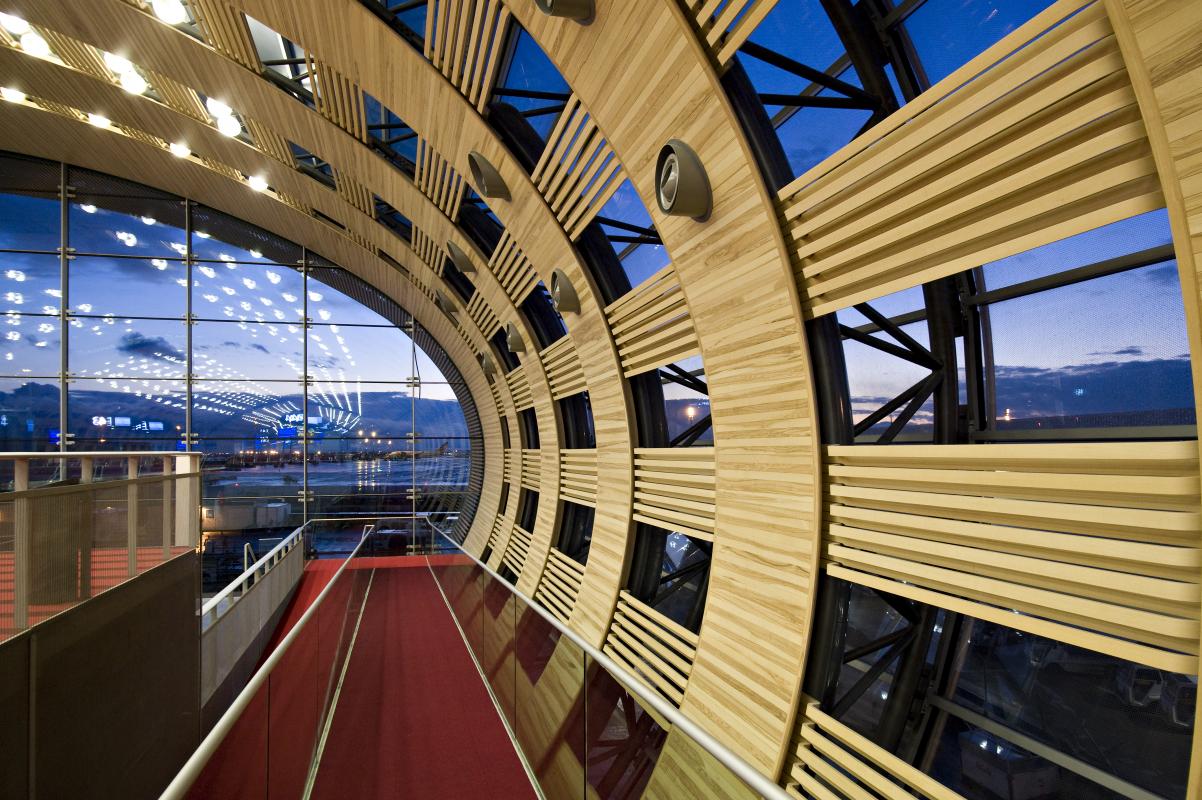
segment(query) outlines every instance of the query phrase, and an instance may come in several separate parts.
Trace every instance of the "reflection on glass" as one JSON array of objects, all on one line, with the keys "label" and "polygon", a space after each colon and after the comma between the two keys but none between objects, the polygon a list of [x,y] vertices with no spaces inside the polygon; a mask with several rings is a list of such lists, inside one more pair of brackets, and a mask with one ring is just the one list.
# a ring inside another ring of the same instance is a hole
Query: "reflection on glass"
[{"label": "reflection on glass", "polygon": [[259,441],[272,442],[279,440],[294,441],[304,425],[304,399],[301,384],[294,382],[245,381],[197,381],[192,388],[192,408],[193,430],[205,438],[238,440],[241,444],[240,449],[256,449]]},{"label": "reflection on glass", "polygon": [[299,264],[303,254],[300,247],[246,222],[200,205],[193,208],[191,249],[193,257],[200,260],[227,263],[231,262],[270,263],[295,266]]},{"label": "reflection on glass", "polygon": [[186,254],[184,207],[181,201],[123,195],[91,193],[77,194],[69,205],[68,229],[70,245],[77,253],[115,254],[144,257],[179,258]]},{"label": "reflection on glass", "polygon": [[[0,220],[21,220],[21,224],[0,227],[0,249],[54,251],[61,245],[60,205],[57,191],[20,193],[14,191],[9,181],[5,180],[4,185],[0,187]],[[0,174],[5,174],[13,160],[0,157]]]},{"label": "reflection on glass", "polygon": [[15,378],[2,378],[0,382],[0,449],[10,452],[33,451],[57,449],[58,445],[60,390],[57,380],[44,381]]},{"label": "reflection on glass", "polygon": [[69,382],[68,387],[68,430],[75,435],[77,443],[89,439],[100,450],[111,444],[113,449],[148,440],[148,449],[158,449],[162,445],[150,446],[150,440],[166,440],[172,448],[183,439],[186,420],[186,387],[183,381],[142,378],[94,378]]},{"label": "reflection on glass", "polygon": [[411,354],[413,350],[412,338],[395,327],[366,327],[316,324],[310,328],[308,353],[310,373],[331,384],[343,382],[403,380],[412,374]]},{"label": "reflection on glass", "polygon": [[[112,314],[126,316],[183,318],[186,310],[184,288],[187,284],[187,272],[185,262],[163,258],[126,258],[81,256],[69,261],[70,300],[72,312],[100,316]],[[138,291],[130,291],[130,285],[138,285]]]},{"label": "reflection on glass", "polygon": [[299,268],[270,264],[242,264],[226,262],[222,263],[196,263],[193,268],[192,306],[194,315],[198,318],[250,322],[299,322],[304,316],[304,278]]},{"label": "reflection on glass", "polygon": [[59,255],[0,252],[0,311],[27,314],[57,314],[61,305],[61,270]]},{"label": "reflection on glass", "polygon": [[183,322],[154,320],[131,319],[110,314],[100,317],[74,317],[71,321],[68,368],[72,376],[88,379],[136,378],[157,379],[183,378],[186,370],[186,330]]},{"label": "reflection on glass", "polygon": [[57,317],[29,315],[11,311],[5,313],[0,321],[0,375],[29,376],[55,376],[61,368],[61,338],[60,321]]},{"label": "reflection on glass", "polygon": [[299,323],[285,322],[197,322],[193,327],[193,342],[194,374],[203,379],[240,380],[297,380],[304,375],[303,331]]}]

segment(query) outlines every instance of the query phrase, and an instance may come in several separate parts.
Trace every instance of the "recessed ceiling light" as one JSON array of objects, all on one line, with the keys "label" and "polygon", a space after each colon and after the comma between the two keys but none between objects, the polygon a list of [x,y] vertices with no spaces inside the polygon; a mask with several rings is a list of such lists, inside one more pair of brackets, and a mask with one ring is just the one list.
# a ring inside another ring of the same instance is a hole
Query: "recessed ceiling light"
[{"label": "recessed ceiling light", "polygon": [[169,145],[170,152],[175,156],[179,158],[187,158],[191,153],[190,148],[184,143],[177,142]]},{"label": "recessed ceiling light", "polygon": [[268,187],[268,182],[262,175],[252,175],[247,178],[248,185],[254,190],[258,192],[266,191]]},{"label": "recessed ceiling light", "polygon": [[206,99],[206,107],[212,116],[216,118],[220,118],[229,116],[233,113],[231,107],[215,98],[210,97]]},{"label": "recessed ceiling light", "polygon": [[121,74],[120,79],[120,83],[123,89],[128,92],[135,95],[142,95],[148,88],[148,82],[137,72],[133,70]]},{"label": "recessed ceiling light", "polygon": [[20,36],[20,44],[22,49],[30,55],[41,58],[46,58],[52,55],[51,49],[45,39],[36,32],[30,31]]},{"label": "recessed ceiling light", "polygon": [[106,51],[103,56],[105,64],[111,71],[119,75],[129,72],[133,70],[133,64],[127,59],[119,55]]},{"label": "recessed ceiling light", "polygon": [[142,216],[141,220],[145,225],[150,226],[154,225],[158,221],[154,218],[149,216]]},{"label": "recessed ceiling light", "polygon": [[187,13],[183,3],[179,0],[153,0],[152,7],[154,13],[162,22],[172,25],[177,25],[186,22],[187,18]]},{"label": "recessed ceiling light", "polygon": [[111,124],[111,120],[101,114],[89,113],[88,115],[88,122],[92,125],[97,127],[106,128]]},{"label": "recessed ceiling light", "polygon": [[242,127],[239,121],[234,116],[226,116],[220,118],[217,123],[217,127],[220,132],[226,136],[231,138],[239,136],[242,131]]},{"label": "recessed ceiling light", "polygon": [[0,97],[9,102],[24,102],[26,99],[26,94],[18,89],[6,87],[0,89]]},{"label": "recessed ceiling light", "polygon": [[26,33],[30,30],[30,26],[28,22],[22,18],[17,16],[5,13],[0,13],[0,27],[3,27],[6,31],[15,36],[20,36]]},{"label": "recessed ceiling light", "polygon": [[86,203],[80,205],[80,209],[86,213],[91,214],[97,212],[97,208],[95,205]]}]

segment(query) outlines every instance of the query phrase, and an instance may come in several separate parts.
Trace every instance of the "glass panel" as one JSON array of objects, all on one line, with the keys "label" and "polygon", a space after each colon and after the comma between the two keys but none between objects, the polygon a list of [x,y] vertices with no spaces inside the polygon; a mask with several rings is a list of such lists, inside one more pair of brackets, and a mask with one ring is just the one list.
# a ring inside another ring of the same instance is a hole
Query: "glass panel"
[{"label": "glass panel", "polygon": [[197,322],[193,327],[194,372],[199,379],[245,380],[299,380],[304,374],[304,359],[301,325],[292,323],[214,322]]},{"label": "glass panel", "polygon": [[395,327],[362,327],[342,325],[318,325],[311,326],[309,333],[309,367],[316,377],[329,381],[396,381],[408,379],[413,373],[411,356],[414,347],[411,337]]},{"label": "glass panel", "polygon": [[0,252],[0,310],[25,313],[58,314],[61,303],[61,269],[59,255]]},{"label": "glass panel", "polygon": [[[691,430],[695,433],[697,427],[710,413],[710,404],[708,395],[694,388],[677,383],[662,377],[665,412],[669,442],[674,441]],[[674,364],[678,368],[686,372],[704,384],[706,380],[701,357],[696,356]],[[702,432],[692,441],[686,443],[692,446],[713,446],[713,430],[711,426]],[[662,370],[661,376],[668,374],[666,370]]]},{"label": "glass panel", "polygon": [[192,393],[193,431],[203,437],[215,439],[231,439],[238,449],[257,449],[259,441],[294,440],[304,420],[303,391],[300,383],[280,382],[217,381],[202,381],[194,384]]},{"label": "glass panel", "polygon": [[[851,339],[843,339],[843,350],[846,363],[853,422],[858,423],[931,373],[929,370],[906,360]],[[898,440],[930,440],[933,429],[933,401],[928,399],[907,423]],[[900,326],[901,330],[924,347],[929,347],[929,336],[926,321]],[[863,435],[868,440],[873,440],[888,428],[905,407],[905,404],[868,429]],[[868,321],[861,315],[841,310],[837,312],[839,321],[852,327]],[[880,331],[871,335],[891,346],[896,340]]]},{"label": "glass panel", "polygon": [[285,321],[298,322],[304,317],[304,278],[300,269],[281,265],[255,264],[227,263],[197,263],[193,269],[193,312],[198,318],[277,322]]},{"label": "glass panel", "polygon": [[193,208],[192,223],[193,234],[191,244],[193,258],[207,261],[262,263],[268,262],[294,266],[300,263],[302,255],[301,247],[250,224],[203,206],[197,206]]},{"label": "glass panel", "polygon": [[653,774],[657,760],[667,738],[667,732],[620,683],[591,659],[587,659],[587,734],[585,759],[590,795],[602,800],[636,800],[642,796]]},{"label": "glass panel", "polygon": [[33,380],[15,378],[11,379],[0,379],[0,449],[10,452],[33,451],[57,449],[59,425],[60,387],[57,379]]},{"label": "glass panel", "polygon": [[163,447],[152,442],[164,440],[172,447],[183,438],[186,412],[186,387],[183,381],[140,379],[96,379],[73,381],[68,386],[68,409],[67,430],[75,435],[77,444],[89,439],[101,450],[105,445],[128,447],[135,443],[145,441],[151,450]]},{"label": "glass panel", "polygon": [[86,378],[183,378],[186,370],[186,330],[183,322],[121,318],[113,315],[101,317],[73,317],[68,349],[70,375]]},{"label": "glass panel", "polygon": [[[632,287],[638,286],[669,263],[668,253],[662,244],[641,244],[625,242],[611,242]],[[598,216],[647,229],[654,229],[649,213],[631,183],[627,179],[601,209]],[[631,232],[626,230],[604,225],[604,220],[599,220],[609,236],[629,236]]]},{"label": "glass panel", "polygon": [[[71,311],[98,316],[108,314],[153,317],[184,317],[186,310],[187,269],[184,262],[161,258],[141,259],[84,256],[69,260],[70,299]],[[137,286],[137,291],[130,291],[131,284]]]},{"label": "glass panel", "polygon": [[555,124],[563,104],[563,100],[513,96],[505,93],[504,89],[512,89],[521,92],[535,92],[561,94],[566,97],[571,91],[570,87],[544,52],[527,32],[515,26],[511,55],[505,72],[494,94],[494,102],[504,102],[520,110],[540,138],[545,142]]},{"label": "glass panel", "polygon": [[18,312],[7,312],[0,322],[0,374],[19,376],[57,376],[61,368],[61,335],[60,320],[56,317],[23,314]]},{"label": "glass panel", "polygon": [[131,184],[115,181],[108,191],[78,192],[69,205],[68,218],[70,246],[79,254],[117,254],[131,256],[172,258],[186,255],[185,209],[181,200],[163,198],[156,193],[150,196],[125,188]]},{"label": "glass panel", "polygon": [[59,199],[60,167],[57,163],[6,155],[0,157],[0,220],[20,220],[22,224],[0,226],[0,248],[53,251],[61,246],[61,207]]},{"label": "glass panel", "polygon": [[998,429],[1015,429],[1193,424],[1195,420],[1188,341],[1175,261],[1165,263],[990,305],[987,312],[993,340],[993,386]]}]

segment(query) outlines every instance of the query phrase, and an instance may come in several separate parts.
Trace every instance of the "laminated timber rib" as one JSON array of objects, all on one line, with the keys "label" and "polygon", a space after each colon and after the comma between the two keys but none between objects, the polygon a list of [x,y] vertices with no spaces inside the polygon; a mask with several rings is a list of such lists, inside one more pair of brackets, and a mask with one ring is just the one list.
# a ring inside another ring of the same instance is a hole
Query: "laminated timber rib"
[{"label": "laminated timber rib", "polygon": [[[776,3],[771,0],[598,2],[589,25],[544,15],[526,0],[438,0],[429,4],[424,52],[413,49],[361,3],[282,0],[192,0],[204,43],[160,23],[133,2],[12,0],[10,8],[54,36],[67,64],[36,61],[0,46],[0,69],[27,85],[31,103],[6,106],[0,125],[3,147],[98,169],[194,198],[308,246],[341,264],[409,309],[453,358],[482,414],[486,470],[479,509],[465,543],[590,642],[626,664],[717,738],[798,796],[862,797],[867,784],[885,796],[959,797],[834,719],[800,690],[820,573],[1159,668],[1196,673],[1200,625],[1200,480],[1197,442],[1067,445],[820,446],[804,321],[1147,211],[1168,207],[1194,359],[1202,352],[1202,88],[1202,6],[1190,0],[1060,0],[779,191],[770,191],[724,89],[721,73]],[[532,35],[571,86],[567,107],[530,175],[485,118],[507,27],[516,22]],[[681,532],[713,546],[704,620],[696,632],[672,622],[625,590],[638,522]],[[670,260],[656,275],[607,304],[574,243],[627,177],[648,210]],[[714,436],[712,448],[638,447],[630,379],[696,354],[703,358]],[[573,756],[554,736],[576,698],[567,676],[580,656],[562,639],[539,678],[518,669],[512,698],[540,698],[526,721],[548,735],[540,763],[561,764]],[[678,731],[669,731],[645,797],[741,797],[746,793]],[[705,222],[660,212],[655,195],[655,158],[671,138],[689,143],[708,172],[714,207]],[[310,110],[264,79],[244,18],[256,18],[303,48],[319,84],[318,106]],[[469,184],[471,150],[495,165],[510,195],[488,202],[505,229],[493,252],[483,252],[454,222]],[[397,113],[420,139],[416,181],[386,164],[365,143],[364,92]],[[519,306],[561,269],[579,294],[579,311],[563,312],[568,335],[543,348]],[[125,95],[103,71],[98,50],[125,52],[162,86],[161,102]],[[557,548],[563,500],[596,510],[586,564]],[[596,448],[566,449],[557,403],[587,390],[595,428]],[[219,137],[199,96],[222,97],[247,115],[253,146]],[[517,367],[486,376],[476,361],[510,323],[526,345]],[[335,168],[336,188],[326,189],[293,170],[288,141],[319,155]],[[464,302],[442,277],[449,242],[469,257],[477,294]],[[391,234],[374,220],[373,194],[413,221],[412,245]],[[80,113],[101,102],[120,130],[89,133]],[[520,441],[518,413],[534,413],[539,445]],[[163,146],[182,137],[204,158],[173,159]],[[523,489],[540,497],[533,525],[518,516]],[[267,174],[273,194],[249,193],[241,176]],[[1188,796],[1202,794],[1199,747],[1195,743]],[[479,579],[459,592],[489,614]],[[514,651],[496,644],[481,666],[513,661]],[[1194,402],[1202,401],[1202,370],[1194,363]],[[312,216],[310,208],[341,223],[342,231]],[[458,321],[438,307],[449,297]]]}]

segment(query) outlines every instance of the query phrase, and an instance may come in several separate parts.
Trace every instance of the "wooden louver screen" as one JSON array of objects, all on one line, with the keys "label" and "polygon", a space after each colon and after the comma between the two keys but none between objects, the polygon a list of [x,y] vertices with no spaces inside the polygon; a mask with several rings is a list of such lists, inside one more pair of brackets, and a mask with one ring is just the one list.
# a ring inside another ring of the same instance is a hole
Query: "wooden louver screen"
[{"label": "wooden louver screen", "polygon": [[346,77],[336,69],[306,53],[308,68],[312,83],[316,106],[320,114],[362,142],[367,142],[367,125],[364,95],[358,85]]},{"label": "wooden louver screen", "polygon": [[483,335],[487,339],[491,338],[501,326],[497,317],[480,292],[476,292],[472,297],[467,306],[468,314],[476,324]]},{"label": "wooden louver screen", "polygon": [[575,239],[613,195],[626,178],[624,170],[590,115],[573,93],[560,115],[532,175],[532,179],[571,239]]},{"label": "wooden louver screen", "polygon": [[506,27],[512,13],[501,0],[431,0],[427,8],[424,55],[478,110],[483,111],[490,97],[502,58]]},{"label": "wooden louver screen", "polygon": [[245,18],[241,12],[221,0],[189,0],[188,5],[207,44],[223,54],[257,73],[261,72],[262,68]]},{"label": "wooden louver screen", "polygon": [[1198,668],[1200,527],[1198,442],[1183,442],[988,445],[836,446],[827,448],[828,503],[824,552],[827,574],[1033,633],[1175,672],[1193,673]]},{"label": "wooden louver screen", "polygon": [[630,377],[697,354],[699,349],[695,331],[680,284],[672,266],[668,265],[631,292],[605,308],[619,353],[624,375]]},{"label": "wooden louver screen", "polygon": [[542,351],[540,355],[551,387],[552,397],[557,400],[574,395],[587,389],[584,376],[575,346],[570,337],[564,336]]},{"label": "wooden louver screen", "polygon": [[697,635],[633,597],[629,592],[623,591],[620,595],[616,612],[602,651],[653,687],[678,707],[681,703],[696,654]]},{"label": "wooden louver screen", "polygon": [[1023,251],[1163,206],[1163,199],[1135,97],[1102,3],[1062,0],[780,191],[780,206],[807,314],[820,315]]},{"label": "wooden louver screen", "polygon": [[529,552],[532,536],[531,534],[519,526],[514,525],[508,540],[502,560],[502,563],[509,567],[515,575],[521,576]]},{"label": "wooden louver screen", "polygon": [[489,268],[515,305],[519,305],[537,285],[539,279],[529,260],[518,246],[511,233],[507,229],[502,235],[489,261]]},{"label": "wooden louver screen", "polygon": [[713,447],[682,447],[678,448],[636,448],[634,460],[635,487],[633,519],[667,529],[684,532],[692,536],[712,541],[714,537],[715,493],[715,456]]},{"label": "wooden louver screen", "polygon": [[695,0],[689,0],[687,7],[695,20],[707,46],[721,65],[726,65],[764,19],[777,4],[778,0]]},{"label": "wooden louver screen", "polygon": [[436,151],[423,137],[417,137],[417,156],[414,181],[420,190],[451,220],[455,220],[466,188],[466,183],[464,179],[441,154]]},{"label": "wooden louver screen", "polygon": [[538,490],[541,478],[541,449],[523,449],[520,451],[521,465],[520,482],[523,487],[536,491]]},{"label": "wooden louver screen", "polygon": [[556,549],[551,548],[535,597],[557,618],[566,623],[570,617],[583,580],[584,566]]},{"label": "wooden louver screen", "polygon": [[528,377],[523,366],[519,366],[505,376],[516,410],[520,411],[533,406],[533,402]]},{"label": "wooden louver screen", "polygon": [[595,508],[597,492],[597,458],[595,449],[571,449],[560,451],[560,463],[559,492],[563,499]]}]

